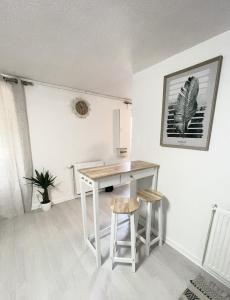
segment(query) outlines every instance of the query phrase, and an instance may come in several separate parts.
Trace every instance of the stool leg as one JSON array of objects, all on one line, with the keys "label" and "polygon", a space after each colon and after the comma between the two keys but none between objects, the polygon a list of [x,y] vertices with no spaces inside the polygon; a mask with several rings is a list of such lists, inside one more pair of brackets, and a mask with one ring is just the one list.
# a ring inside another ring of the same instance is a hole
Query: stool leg
[{"label": "stool leg", "polygon": [[[135,214],[135,218],[134,216],[135,222],[135,229],[136,235],[138,230],[139,215],[139,210],[138,210],[133,214]],[[138,197],[137,199],[138,203],[140,200]]]},{"label": "stool leg", "polygon": [[163,203],[161,199],[159,205],[158,220],[158,226],[159,230],[158,228],[159,236],[159,246],[162,246],[163,244],[163,212],[162,205]]},{"label": "stool leg", "polygon": [[114,233],[114,256],[116,256],[117,248],[117,237],[118,223],[118,214],[115,214],[115,218]]},{"label": "stool leg", "polygon": [[86,246],[86,242],[88,238],[87,221],[87,215],[86,200],[85,189],[85,185],[83,181],[81,179],[80,182],[81,198],[82,215],[83,230],[84,238],[84,242]]},{"label": "stool leg", "polygon": [[116,227],[115,229],[116,220],[116,216],[113,212],[112,214],[111,219],[111,229],[110,246],[110,252],[111,266],[113,270],[114,253],[115,243],[115,233]]},{"label": "stool leg", "polygon": [[152,204],[153,203],[149,202],[147,204],[147,210],[146,227],[146,241],[145,250],[146,256],[149,256],[150,246],[151,230],[152,213]]},{"label": "stool leg", "polygon": [[135,224],[134,213],[132,213],[130,217],[131,237],[131,250],[132,266],[132,271],[135,272],[136,262],[136,237]]}]

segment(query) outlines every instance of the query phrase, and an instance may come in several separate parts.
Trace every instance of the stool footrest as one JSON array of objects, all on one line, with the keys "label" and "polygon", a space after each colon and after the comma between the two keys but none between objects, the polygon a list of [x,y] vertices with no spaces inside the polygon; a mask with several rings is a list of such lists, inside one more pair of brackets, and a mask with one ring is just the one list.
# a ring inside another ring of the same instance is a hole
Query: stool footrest
[{"label": "stool footrest", "polygon": [[143,232],[147,229],[143,228],[139,230],[138,229],[138,234],[144,233]]},{"label": "stool footrest", "polygon": [[[151,232],[156,236],[158,236],[158,232],[155,228],[151,228]],[[139,235],[146,231],[146,228],[143,228],[139,230],[137,232],[138,236]]]},{"label": "stool footrest", "polygon": [[132,263],[133,261],[133,259],[128,257],[127,258],[123,257],[116,257],[116,255],[113,259],[114,262],[125,263]]},{"label": "stool footrest", "polygon": [[131,241],[116,241],[116,244],[119,246],[131,246]]},{"label": "stool footrest", "polygon": [[96,249],[89,239],[87,239],[86,242],[87,246],[91,249],[95,256],[96,254]]},{"label": "stool footrest", "polygon": [[[158,236],[156,237],[155,238],[151,240],[149,245],[151,246],[160,241],[160,236],[159,238],[158,233],[156,229],[155,228],[151,228],[151,232],[156,235]],[[144,232],[145,232],[145,228],[140,229],[137,233],[137,238],[144,244],[146,244],[146,239],[140,235]]]},{"label": "stool footrest", "polygon": [[141,236],[142,235],[137,234],[137,238],[140,240],[142,240],[140,241],[144,244],[146,244],[146,239]]},{"label": "stool footrest", "polygon": [[150,246],[154,245],[156,243],[160,240],[160,237],[159,236],[150,241]]}]

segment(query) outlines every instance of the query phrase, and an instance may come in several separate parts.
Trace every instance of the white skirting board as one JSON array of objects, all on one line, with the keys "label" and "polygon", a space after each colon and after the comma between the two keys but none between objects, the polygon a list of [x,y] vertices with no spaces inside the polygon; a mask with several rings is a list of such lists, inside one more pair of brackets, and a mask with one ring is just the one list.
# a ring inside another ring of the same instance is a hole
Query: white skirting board
[{"label": "white skirting board", "polygon": [[[79,196],[75,197],[74,195],[72,196],[71,196],[67,198],[61,198],[53,200],[52,201],[52,202],[54,205],[57,204],[68,201],[73,200],[81,197]],[[32,206],[32,210],[35,210],[40,208],[41,206],[40,202],[37,200],[38,201],[33,201]]]},{"label": "white skirting board", "polygon": [[[52,199],[52,204],[54,205],[68,201],[73,200],[79,200],[80,202],[80,194],[76,194],[78,195],[73,195],[67,198],[60,198],[53,200]],[[41,207],[41,203],[40,205],[39,201],[35,201],[37,202],[33,202],[32,207],[31,211],[32,210],[39,209]],[[90,192],[87,192],[87,195],[92,195],[92,191],[88,191]],[[101,192],[105,189],[101,189],[101,190],[98,191]]]},{"label": "white skirting board", "polygon": [[190,252],[182,246],[176,242],[171,239],[167,237],[166,238],[165,243],[167,244],[174,249],[180,253],[191,261],[198,266],[202,268],[202,258],[199,258],[195,256]]}]

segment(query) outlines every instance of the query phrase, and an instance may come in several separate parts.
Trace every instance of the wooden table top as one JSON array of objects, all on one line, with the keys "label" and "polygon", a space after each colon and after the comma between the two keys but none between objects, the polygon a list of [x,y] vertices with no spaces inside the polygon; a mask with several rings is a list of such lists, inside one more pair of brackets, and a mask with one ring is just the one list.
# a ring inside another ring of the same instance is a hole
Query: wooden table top
[{"label": "wooden table top", "polygon": [[96,180],[104,177],[121,174],[130,172],[135,171],[142,170],[155,167],[159,167],[160,166],[156,164],[143,161],[129,161],[127,162],[126,162],[97,167],[80,169],[79,172],[93,180]]}]

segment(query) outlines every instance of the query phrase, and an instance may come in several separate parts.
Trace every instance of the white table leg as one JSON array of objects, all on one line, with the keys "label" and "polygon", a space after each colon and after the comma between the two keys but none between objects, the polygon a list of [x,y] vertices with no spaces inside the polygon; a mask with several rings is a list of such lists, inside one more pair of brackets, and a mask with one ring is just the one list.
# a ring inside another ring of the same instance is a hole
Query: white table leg
[{"label": "white table leg", "polygon": [[136,262],[136,235],[135,224],[134,213],[132,213],[130,217],[131,236],[131,250],[132,266],[132,271],[135,272]]},{"label": "white table leg", "polygon": [[149,202],[147,204],[147,210],[146,227],[146,241],[145,248],[146,256],[149,256],[150,246],[151,232],[152,216],[152,204],[153,203]]},{"label": "white table leg", "polygon": [[137,183],[135,179],[132,179],[130,182],[130,198],[135,198],[136,197],[137,187]]},{"label": "white table leg", "polygon": [[[130,198],[136,198],[137,194],[137,180],[136,180],[133,178],[130,183]],[[138,209],[135,213],[135,219],[134,217],[135,223],[135,227],[137,233],[138,225],[139,215],[139,211]]]},{"label": "white table leg", "polygon": [[110,245],[110,256],[112,269],[113,269],[114,257],[116,255],[114,255],[116,244],[115,246],[116,240],[116,230],[117,230],[116,226],[116,222],[117,216],[112,211],[111,222],[111,228]]},{"label": "white table leg", "polygon": [[99,211],[99,205],[98,201],[99,195],[98,187],[97,183],[95,183],[93,189],[93,206],[94,224],[95,240],[96,258],[96,262],[98,269],[101,265],[101,254],[100,237],[100,232]]},{"label": "white table leg", "polygon": [[114,237],[115,241],[115,254],[116,256],[116,252],[117,238],[118,224],[118,214],[116,214],[115,219],[115,233]]},{"label": "white table leg", "polygon": [[158,228],[159,234],[158,232],[159,238],[159,246],[162,246],[163,244],[163,210],[162,208],[163,202],[161,198],[159,205],[158,221],[159,226],[158,224],[159,230]]},{"label": "white table leg", "polygon": [[[158,230],[159,242],[159,246],[162,246],[163,244],[163,211],[162,204],[163,206],[163,201],[161,200],[159,204],[158,213]],[[153,184],[152,188],[155,190],[157,190],[158,174],[159,169],[158,166],[155,170],[155,174],[153,180]]]},{"label": "white table leg", "polygon": [[157,191],[158,177],[158,173],[159,167],[155,167],[155,172],[153,178],[152,185],[152,189]]},{"label": "white table leg", "polygon": [[86,201],[85,188],[85,184],[81,179],[80,181],[81,198],[82,215],[83,231],[85,246],[86,244],[86,242],[88,238],[87,221],[87,214]]}]

